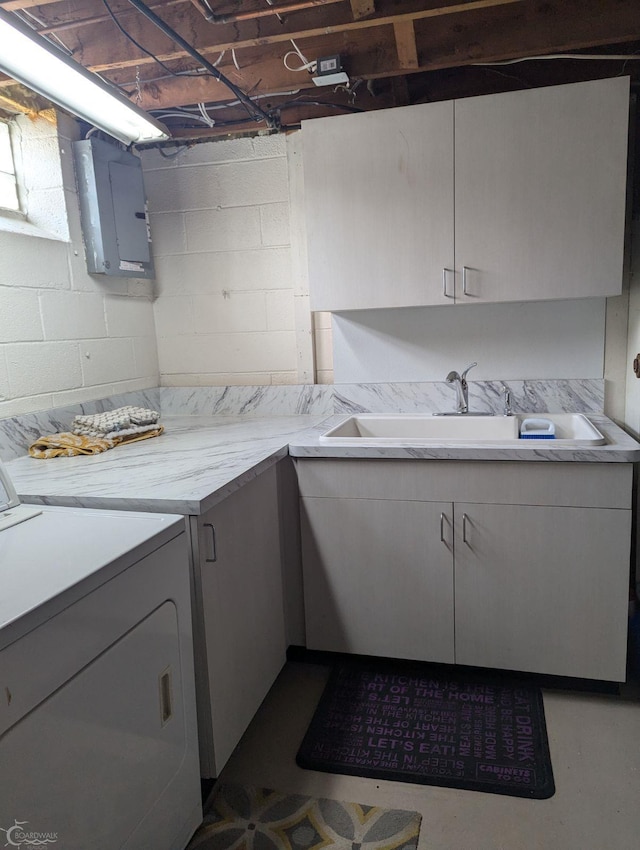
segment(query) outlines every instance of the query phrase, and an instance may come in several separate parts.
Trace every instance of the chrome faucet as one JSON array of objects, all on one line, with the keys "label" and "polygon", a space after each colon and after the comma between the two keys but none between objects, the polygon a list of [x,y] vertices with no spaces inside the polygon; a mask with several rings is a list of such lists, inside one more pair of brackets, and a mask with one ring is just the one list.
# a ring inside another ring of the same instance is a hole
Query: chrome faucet
[{"label": "chrome faucet", "polygon": [[504,396],[503,416],[514,416],[511,408],[511,393],[509,389],[505,383],[501,381],[502,392]]},{"label": "chrome faucet", "polygon": [[466,376],[470,369],[477,366],[477,361],[468,365],[461,375],[455,371],[451,371],[446,377],[446,382],[454,384],[456,391],[456,414],[467,414],[469,409],[468,406],[468,386]]}]

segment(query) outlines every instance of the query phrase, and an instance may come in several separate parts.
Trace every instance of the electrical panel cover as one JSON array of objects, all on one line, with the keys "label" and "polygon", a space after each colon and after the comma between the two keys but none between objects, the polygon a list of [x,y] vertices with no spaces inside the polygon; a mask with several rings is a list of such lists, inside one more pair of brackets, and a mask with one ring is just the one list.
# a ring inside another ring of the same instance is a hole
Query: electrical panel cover
[{"label": "electrical panel cover", "polygon": [[88,271],[92,274],[102,274],[119,277],[154,278],[154,273],[148,215],[140,159],[115,145],[94,137],[73,143],[79,194],[82,226]]}]

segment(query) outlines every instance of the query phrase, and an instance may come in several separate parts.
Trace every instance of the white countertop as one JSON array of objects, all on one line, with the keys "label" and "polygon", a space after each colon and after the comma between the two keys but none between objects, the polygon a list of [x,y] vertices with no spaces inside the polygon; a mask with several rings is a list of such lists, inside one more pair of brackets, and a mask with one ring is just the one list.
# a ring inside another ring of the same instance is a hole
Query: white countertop
[{"label": "white countertop", "polygon": [[353,439],[321,441],[320,436],[349,417],[342,415],[334,415],[321,423],[297,434],[290,442],[289,451],[293,457],[306,458],[373,458],[450,460],[511,461],[616,462],[640,462],[640,444],[604,415],[590,413],[586,415],[606,439],[606,445],[579,447],[561,444],[556,441],[535,441],[521,440],[503,443],[461,442],[444,440],[426,445],[406,439],[391,445],[367,437],[355,446]]},{"label": "white countertop", "polygon": [[162,416],[165,433],[159,437],[120,446],[98,455],[42,460],[25,456],[5,464],[17,492],[23,502],[118,510],[150,511],[188,515],[197,515],[205,512],[248,480],[287,455],[289,443],[297,433],[326,419],[326,415],[242,416]]},{"label": "white countertop", "polygon": [[285,416],[162,416],[165,432],[161,437],[121,446],[96,456],[40,460],[24,456],[5,464],[21,499],[27,503],[196,515],[203,513],[288,453],[295,457],[444,459],[597,462],[634,462],[640,460],[640,445],[605,416],[593,414],[588,416],[608,440],[606,445],[582,448],[553,445],[553,441],[497,445],[441,443],[427,446],[411,445],[410,441],[394,446],[359,446],[321,443],[319,436],[347,416],[299,415]]}]

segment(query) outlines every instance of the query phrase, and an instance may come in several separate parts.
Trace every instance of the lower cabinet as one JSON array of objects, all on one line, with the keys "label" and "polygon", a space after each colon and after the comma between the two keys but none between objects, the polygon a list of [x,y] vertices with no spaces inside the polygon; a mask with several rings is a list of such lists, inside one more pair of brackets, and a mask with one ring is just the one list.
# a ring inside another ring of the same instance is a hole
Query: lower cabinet
[{"label": "lower cabinet", "polygon": [[455,557],[456,663],[601,679],[624,680],[625,675],[631,517],[627,510],[519,505],[455,504],[456,522]]},{"label": "lower cabinet", "polygon": [[415,659],[423,658],[427,646],[431,661],[454,663],[454,621],[453,542],[450,505],[401,500],[304,498],[301,510],[307,646],[314,649]]},{"label": "lower cabinet", "polygon": [[[315,649],[404,658],[617,681],[625,679],[631,516],[632,467],[626,464],[589,464],[299,460],[307,647]],[[434,500],[440,492],[448,501]]]},{"label": "lower cabinet", "polygon": [[199,733],[201,738],[201,769],[204,776],[218,776],[284,664],[286,654],[278,501],[277,470],[274,465],[243,486],[203,515],[191,518],[192,545],[194,549],[195,582],[194,593],[200,634],[196,633],[196,674],[198,682]]}]

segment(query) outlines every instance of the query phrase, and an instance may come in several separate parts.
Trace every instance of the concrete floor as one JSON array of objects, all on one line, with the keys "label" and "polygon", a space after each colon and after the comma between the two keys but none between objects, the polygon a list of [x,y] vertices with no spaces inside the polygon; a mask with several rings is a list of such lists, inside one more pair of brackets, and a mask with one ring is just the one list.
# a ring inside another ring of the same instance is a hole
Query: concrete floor
[{"label": "concrete floor", "polygon": [[418,850],[638,850],[640,846],[640,688],[624,687],[622,696],[552,690],[544,690],[545,711],[556,789],[554,797],[540,801],[492,794],[337,775],[299,769],[294,758],[329,675],[329,667],[289,661],[221,775],[221,780],[267,787],[281,791],[418,811],[423,817]]}]

